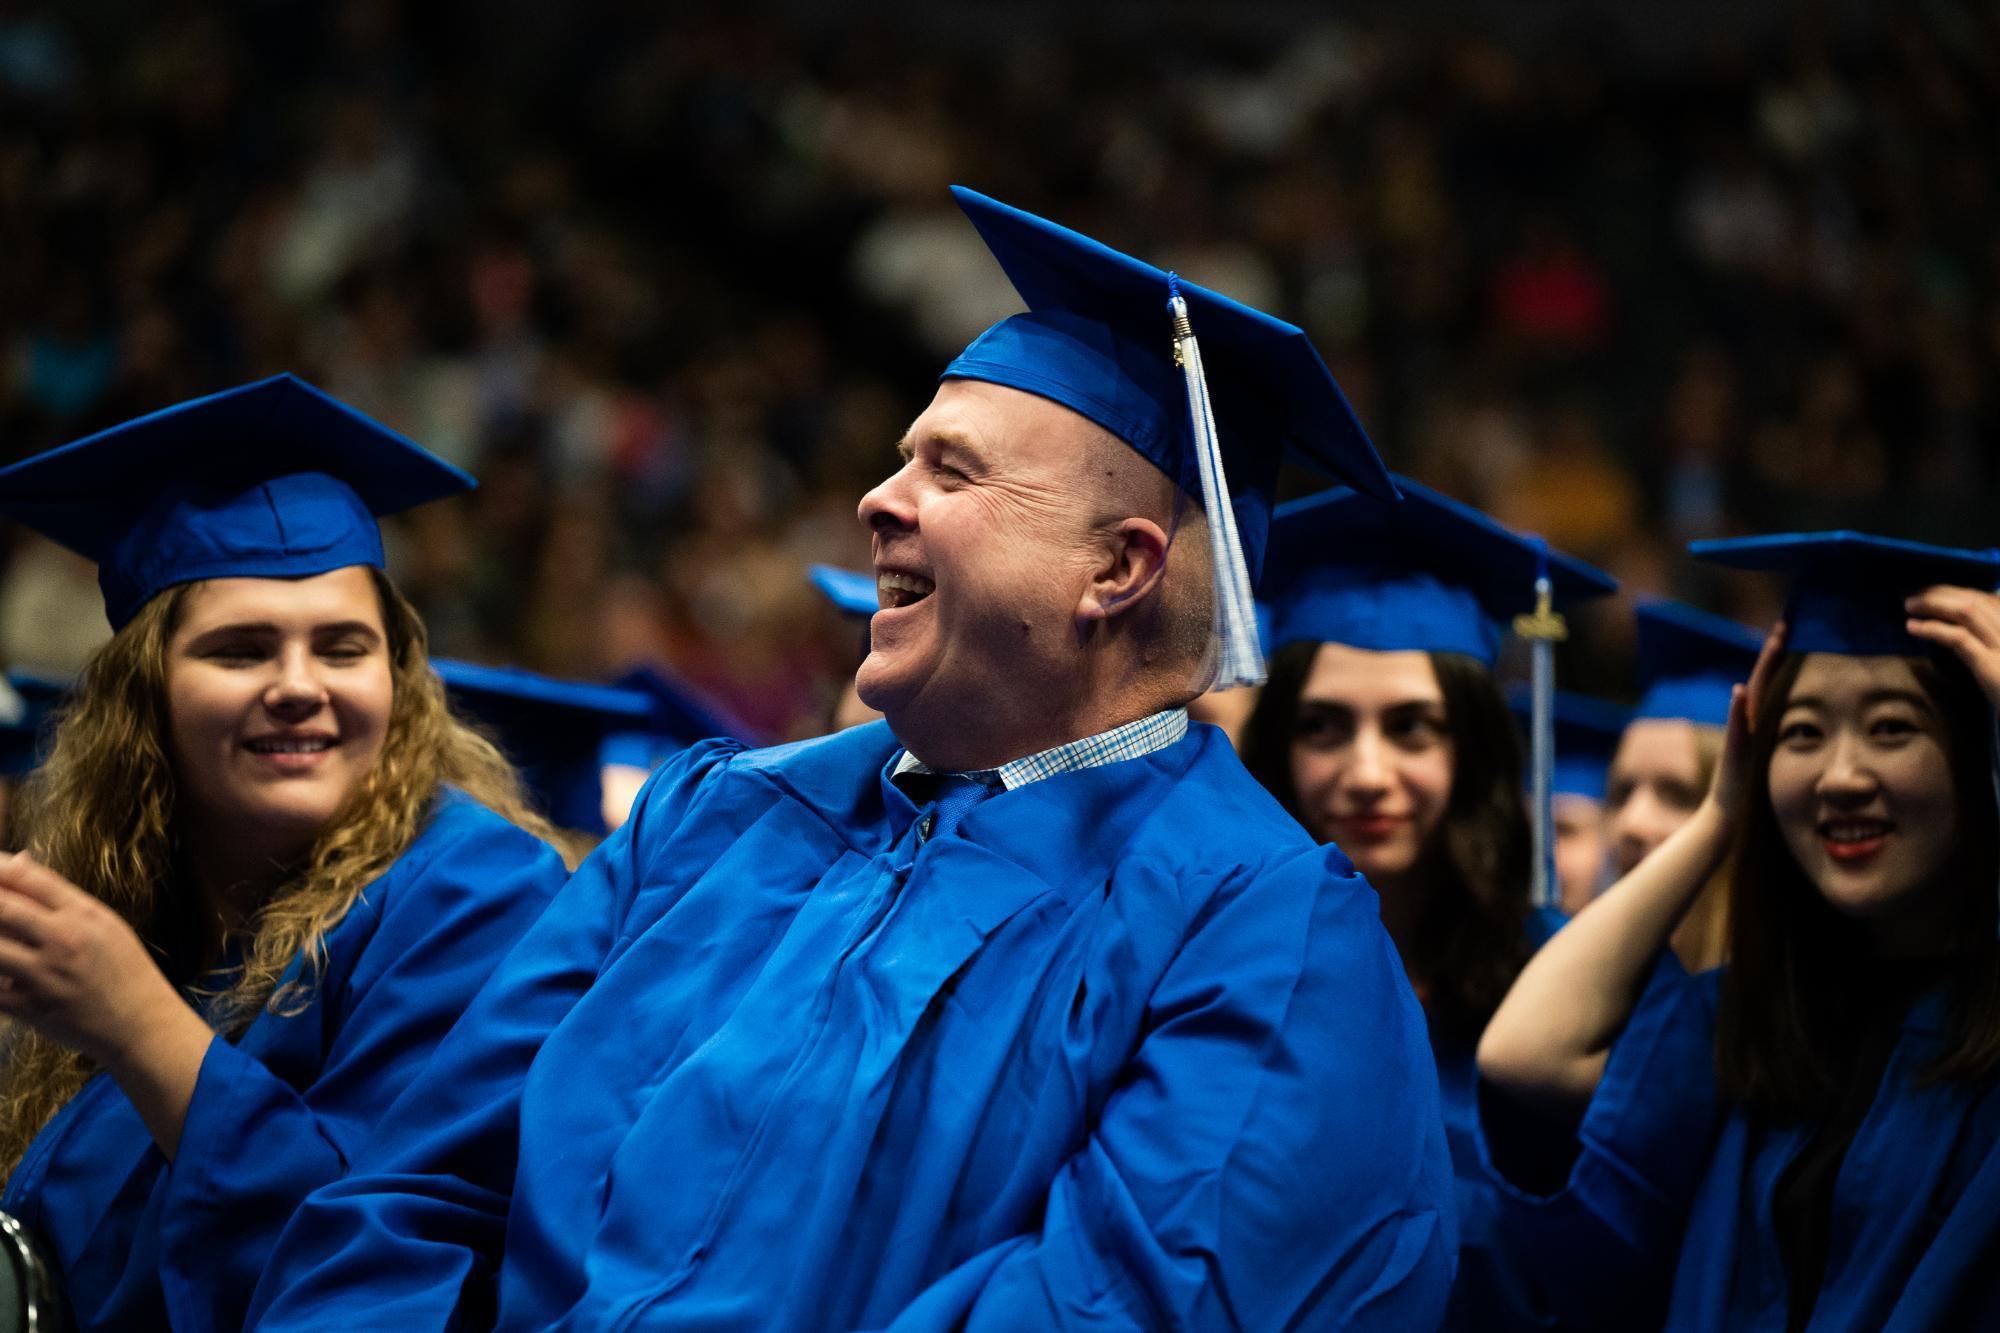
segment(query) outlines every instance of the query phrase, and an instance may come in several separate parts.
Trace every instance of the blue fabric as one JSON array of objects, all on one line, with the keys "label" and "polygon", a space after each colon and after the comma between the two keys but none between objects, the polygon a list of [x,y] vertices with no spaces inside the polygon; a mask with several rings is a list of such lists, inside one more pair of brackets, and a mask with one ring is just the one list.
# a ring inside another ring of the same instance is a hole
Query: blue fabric
[{"label": "blue fabric", "polygon": [[[1068,407],[1113,433],[1193,497],[1201,496],[1186,380],[1175,360],[1169,274],[1086,236],[960,187],[952,193],[1030,310],[988,329],[946,368],[943,377],[987,381],[1035,394]],[[1377,497],[1392,501],[1397,493],[1373,446],[1324,362],[1301,329],[1189,282],[1172,283],[1186,302],[1213,403],[1218,443],[1245,565],[1254,580],[1262,559],[1282,461],[1288,450],[1301,461]]]},{"label": "blue fabric", "polygon": [[1764,636],[1736,622],[1677,602],[1643,602],[1637,609],[1638,640],[1637,649],[1641,696],[1635,715],[1639,719],[1681,720],[1714,727],[1726,726],[1733,685],[1749,681]]},{"label": "blue fabric", "polygon": [[0,510],[98,563],[108,618],[119,628],[156,594],[178,584],[214,577],[306,577],[353,565],[381,567],[383,555],[375,518],[474,487],[473,479],[407,439],[291,375],[280,375],[142,416],[0,470]]},{"label": "blue fabric", "polygon": [[234,1045],[217,1038],[204,1059],[173,1165],[168,1165],[124,1092],[106,1075],[95,1077],[33,1140],[0,1205],[41,1233],[80,1327],[87,1329],[234,1329],[241,1325],[253,1287],[288,1217],[309,1192],[341,1176],[376,1124],[501,957],[552,898],[565,873],[552,850],[455,791],[446,795],[425,831],[326,938],[327,969],[306,1010],[294,1016],[259,1015]]},{"label": "blue fabric", "polygon": [[[1580,796],[1601,802],[1605,796],[1609,768],[1625,728],[1634,715],[1631,709],[1609,701],[1571,692],[1557,691],[1554,696],[1554,738],[1556,755],[1551,784],[1552,794]],[[1525,683],[1514,682],[1506,690],[1508,706],[1524,729],[1532,724],[1532,692]]]},{"label": "blue fabric", "polygon": [[1394,478],[1404,498],[1392,506],[1342,486],[1281,506],[1274,521],[1271,554],[1258,593],[1272,608],[1272,648],[1295,642],[1334,642],[1372,651],[1458,652],[1492,667],[1514,616],[1535,610],[1537,576],[1546,561],[1557,611],[1616,590],[1616,580],[1587,564],[1546,548],[1538,539],[1513,532],[1478,510],[1399,475]]},{"label": "blue fabric", "polygon": [[[1535,1285],[1537,1268],[1515,1252],[1516,1240],[1508,1228],[1501,1200],[1480,1148],[1476,1042],[1432,1029],[1432,1045],[1438,1073],[1443,1121],[1452,1161],[1460,1239],[1459,1266],[1443,1328],[1449,1330],[1504,1330],[1554,1328],[1551,1304]],[[1553,909],[1535,908],[1525,930],[1531,949],[1539,949],[1568,919]]]},{"label": "blue fabric", "polygon": [[445,1327],[496,1303],[500,1328],[1036,1329],[1429,1328],[1441,1315],[1456,1245],[1448,1161],[1421,1017],[1366,885],[1334,847],[1317,848],[1240,766],[1221,731],[1205,726],[1151,756],[1051,777],[986,799],[948,837],[915,838],[918,809],[886,776],[898,742],[879,722],[770,752],[704,743],[667,765],[478,999],[350,1178],[317,1194],[295,1218],[259,1292],[260,1327]]},{"label": "blue fabric", "polygon": [[1824,652],[1852,655],[1925,655],[1938,650],[1906,632],[1905,598],[1931,585],[1954,584],[1992,591],[2000,582],[2000,551],[1973,551],[1844,531],[1805,534],[1785,534],[1693,542],[1688,549],[1699,559],[1734,568],[1785,573],[1794,579],[1785,614],[1788,649],[1800,653]]},{"label": "blue fabric", "polygon": [[[1717,972],[1690,978],[1670,953],[1663,956],[1625,1031],[1619,1038],[1578,1135],[1580,1154],[1563,1190],[1542,1198],[1515,1190],[1496,1174],[1508,1222],[1548,1268],[1542,1277],[1571,1325],[1598,1327],[1658,1326],[1691,1330],[1784,1328],[1789,1297],[1771,1212],[1776,1181],[1809,1138],[1806,1126],[1760,1127],[1721,1100],[1712,1070]],[[1942,1048],[1947,1005],[1936,991],[1911,1008],[1872,1106],[1847,1151],[1834,1192],[1825,1278],[1808,1327],[1813,1330],[1988,1328],[2000,1313],[2000,1270],[1992,1261],[2000,1235],[2000,1092],[1991,1078],[1976,1086],[1926,1084],[1919,1072]]]}]

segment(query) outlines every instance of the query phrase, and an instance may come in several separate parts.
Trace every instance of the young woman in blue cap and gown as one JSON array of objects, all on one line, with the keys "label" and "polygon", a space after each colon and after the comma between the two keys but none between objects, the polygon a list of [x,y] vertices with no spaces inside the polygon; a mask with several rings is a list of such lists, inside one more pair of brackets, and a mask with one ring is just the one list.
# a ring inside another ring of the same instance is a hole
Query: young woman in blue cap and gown
[{"label": "young woman in blue cap and gown", "polygon": [[61,712],[50,753],[25,790],[22,855],[0,859],[0,1011],[12,1019],[0,1084],[0,1154],[5,1210],[37,1233],[81,1328],[235,1328],[284,1221],[311,1190],[337,1178],[474,991],[566,878],[503,758],[447,712],[416,615],[384,576],[376,516],[467,488],[471,479],[301,382],[285,376],[173,407],[0,471],[0,509],[98,561],[113,636],[88,665]]},{"label": "young woman in blue cap and gown", "polygon": [[1537,576],[1546,572],[1555,604],[1568,606],[1615,589],[1608,576],[1512,532],[1475,510],[1399,476],[1403,500],[1393,506],[1344,488],[1285,505],[1274,522],[1273,547],[1261,590],[1272,611],[1274,658],[1243,747],[1247,766],[1318,841],[1338,844],[1378,892],[1382,915],[1426,1012],[1454,1164],[1461,1233],[1460,1265],[1449,1323],[1456,1328],[1534,1324],[1538,1307],[1534,1294],[1515,1283],[1474,1146],[1474,1047],[1482,1028],[1529,954],[1561,924],[1553,902],[1531,902],[1534,856],[1520,740],[1492,668],[1514,615],[1535,609]]},{"label": "young woman in blue cap and gown", "polygon": [[[1549,1271],[1569,1322],[1589,1326],[1748,1329],[1878,1330],[1995,1327],[2000,1314],[2000,964],[1992,708],[2000,693],[2000,556],[1841,533],[1695,543],[1696,553],[1727,566],[1792,574],[1792,601],[1732,708],[1714,787],[1691,818],[1532,959],[1488,1028],[1478,1058],[1493,1095],[1526,1112],[1484,1126],[1509,1222]],[[1677,921],[1719,866],[1727,878],[1729,949],[1724,967],[1692,976],[1665,944]],[[1569,1160],[1552,1174],[1540,1138],[1559,1140]]]},{"label": "young woman in blue cap and gown", "polygon": [[[312,1327],[343,1316],[414,1328],[487,1318],[506,1328],[1123,1329],[1425,1328],[1441,1313],[1453,1246],[1449,1174],[1419,1015],[1364,888],[1334,849],[1315,847],[1248,776],[1220,733],[1172,708],[1004,762],[992,781],[959,777],[970,807],[912,789],[928,772],[882,722],[767,751],[708,742],[671,761],[481,994],[349,1178],[318,1193],[293,1220],[257,1298],[258,1328]],[[1006,486],[1035,482],[1011,436],[1089,430],[1171,508],[1188,475],[1187,385],[1171,354],[1168,275],[989,199],[957,195],[1034,311],[998,323],[952,363],[897,472],[865,501],[888,557],[924,531],[925,575],[884,573],[875,642],[1018,606],[977,582],[1015,540],[1052,549],[1012,521],[977,522]],[[1254,411],[1227,469],[1249,568],[1261,546],[1280,441],[1299,440],[1357,483],[1388,490],[1387,478],[1299,331],[1193,287],[1183,287],[1220,411]],[[1069,663],[1078,634],[1044,597],[1037,660]],[[1204,617],[1182,642],[1187,697],[1209,625]],[[1077,686],[1021,675],[1007,704]],[[979,672],[1019,670],[995,643]],[[1183,541],[1210,538],[1181,508]]]},{"label": "young woman in blue cap and gown", "polygon": [[[1606,805],[1613,880],[1624,876],[1692,816],[1710,787],[1720,757],[1733,688],[1748,681],[1764,636],[1736,622],[1675,601],[1642,602],[1636,610],[1639,701],[1614,751],[1607,779]],[[1721,964],[1726,948],[1726,886],[1718,879],[1700,894],[1675,928],[1674,950],[1691,972]]]}]

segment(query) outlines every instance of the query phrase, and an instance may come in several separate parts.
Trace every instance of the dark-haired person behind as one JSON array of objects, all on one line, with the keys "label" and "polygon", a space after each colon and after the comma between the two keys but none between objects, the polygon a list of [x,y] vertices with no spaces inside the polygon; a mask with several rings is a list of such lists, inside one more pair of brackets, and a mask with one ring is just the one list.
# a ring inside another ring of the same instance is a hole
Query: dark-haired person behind
[{"label": "dark-haired person behind", "polygon": [[0,1157],[5,1210],[39,1235],[78,1324],[87,1329],[235,1329],[280,1228],[308,1192],[339,1177],[382,1113],[566,875],[504,758],[448,713],[416,612],[384,575],[376,516],[468,488],[470,478],[301,382],[284,376],[166,409],[0,471],[0,510],[97,560],[112,634],[61,707],[48,754],[24,790],[20,827],[28,854],[0,858],[0,1009],[11,1019],[0,1076]]},{"label": "dark-haired person behind", "polygon": [[[1455,1327],[1535,1326],[1541,1302],[1518,1281],[1493,1222],[1492,1189],[1476,1158],[1474,1048],[1482,1028],[1531,952],[1562,920],[1531,902],[1533,848],[1518,731],[1491,669],[1513,616],[1533,609],[1542,549],[1471,508],[1398,476],[1403,502],[1391,506],[1342,487],[1280,508],[1262,592],[1272,608],[1274,654],[1265,688],[1246,728],[1245,764],[1318,841],[1337,843],[1379,893],[1381,914],[1426,1012],[1455,1174],[1461,1233],[1460,1269],[1447,1325]],[[1546,562],[1559,606],[1609,592],[1616,584],[1583,563],[1550,552]]]},{"label": "dark-haired person behind", "polygon": [[[1515,1153],[1532,1137],[1520,1119],[1487,1126],[1493,1162],[1510,1178],[1502,1207],[1534,1252],[1560,1264],[1565,1316],[1588,1326],[1659,1324],[1678,1329],[1957,1329],[2000,1325],[2000,963],[1992,707],[2000,691],[2000,558],[1838,532],[1695,544],[1696,553],[1723,564],[1793,574],[1792,601],[1732,706],[1715,784],[1695,815],[1533,959],[1489,1026],[1478,1059],[1487,1082],[1566,1140],[1575,1160],[1561,1176],[1537,1179]],[[1716,868],[1727,866],[1729,951],[1726,966],[1691,977],[1665,943]]]}]

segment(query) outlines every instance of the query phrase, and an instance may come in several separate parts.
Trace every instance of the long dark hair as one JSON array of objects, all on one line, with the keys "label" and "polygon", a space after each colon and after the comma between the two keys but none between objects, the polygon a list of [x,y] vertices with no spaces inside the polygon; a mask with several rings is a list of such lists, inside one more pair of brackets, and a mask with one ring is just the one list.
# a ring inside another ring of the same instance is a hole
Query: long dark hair
[{"label": "long dark hair", "polygon": [[[1532,837],[1522,793],[1523,761],[1521,741],[1503,695],[1486,666],[1467,655],[1430,652],[1454,748],[1454,772],[1447,808],[1413,872],[1428,897],[1415,938],[1404,941],[1406,967],[1427,986],[1427,1012],[1438,1027],[1467,1038],[1482,1030],[1530,954],[1525,925],[1530,906]],[[1248,768],[1296,819],[1301,815],[1292,776],[1292,755],[1300,695],[1321,645],[1305,641],[1284,646],[1270,658],[1267,683],[1245,729],[1242,755]]]},{"label": "long dark hair", "polygon": [[[1736,824],[1742,831],[1729,876],[1729,962],[1721,981],[1716,1033],[1716,1065],[1724,1092],[1754,1111],[1780,1121],[1824,1116],[1844,1078],[1856,1020],[1856,980],[1879,968],[1865,929],[1829,905],[1791,854],[1771,806],[1768,777],[1779,725],[1804,657],[1792,653],[1778,664],[1754,722],[1751,775]],[[1954,934],[1967,947],[1939,964],[1939,978],[1950,984],[1951,1015],[1944,1052],[1922,1073],[1929,1082],[1976,1081],[2000,1066],[2000,947],[1995,944],[1999,832],[1990,767],[1988,705],[1969,673],[1956,660],[1911,658],[1914,677],[1942,719],[1959,824],[1954,854],[1942,873],[1961,887]]]}]

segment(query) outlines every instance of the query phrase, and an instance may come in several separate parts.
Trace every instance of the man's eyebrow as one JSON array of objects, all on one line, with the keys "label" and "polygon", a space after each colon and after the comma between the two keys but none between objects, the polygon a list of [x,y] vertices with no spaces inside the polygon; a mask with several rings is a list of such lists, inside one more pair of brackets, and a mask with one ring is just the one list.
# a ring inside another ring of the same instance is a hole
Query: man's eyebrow
[{"label": "man's eyebrow", "polygon": [[[928,438],[933,441],[939,450],[955,452],[975,461],[984,461],[984,455],[979,448],[971,439],[952,430],[941,430],[929,434]],[[915,448],[912,435],[907,434],[895,445],[899,457],[906,462],[913,456]]]},{"label": "man's eyebrow", "polygon": [[910,435],[906,434],[895,444],[895,449],[899,457],[905,462],[909,461],[915,451]]}]

